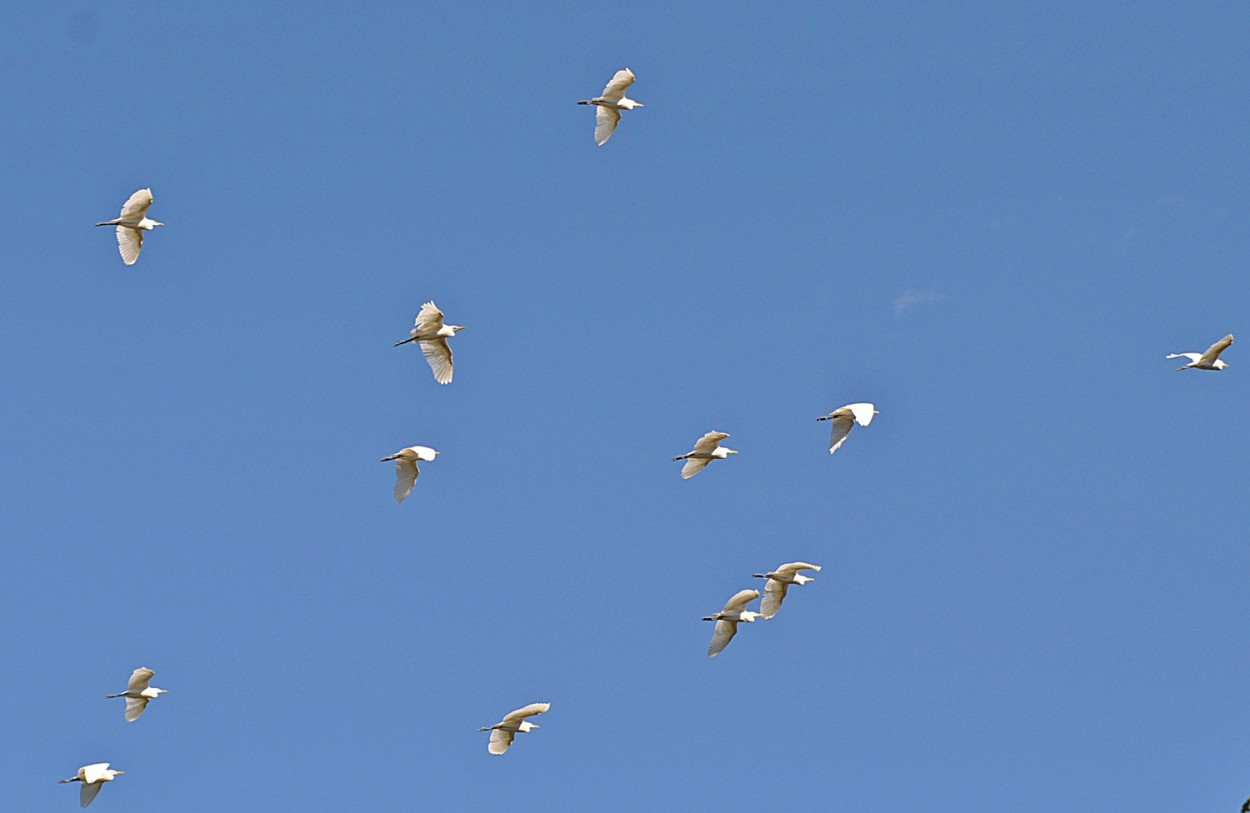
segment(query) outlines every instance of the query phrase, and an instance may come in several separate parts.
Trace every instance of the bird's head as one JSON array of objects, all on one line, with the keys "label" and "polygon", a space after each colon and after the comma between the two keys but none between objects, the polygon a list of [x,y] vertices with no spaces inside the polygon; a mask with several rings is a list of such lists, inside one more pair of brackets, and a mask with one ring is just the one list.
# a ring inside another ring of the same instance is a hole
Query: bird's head
[{"label": "bird's head", "polygon": [[528,721],[524,721],[519,726],[518,730],[522,732],[528,732],[534,729],[538,729],[539,725],[532,723]]},{"label": "bird's head", "polygon": [[755,621],[759,616],[760,618],[762,613],[750,611],[743,611],[740,615],[740,620],[750,623]]}]

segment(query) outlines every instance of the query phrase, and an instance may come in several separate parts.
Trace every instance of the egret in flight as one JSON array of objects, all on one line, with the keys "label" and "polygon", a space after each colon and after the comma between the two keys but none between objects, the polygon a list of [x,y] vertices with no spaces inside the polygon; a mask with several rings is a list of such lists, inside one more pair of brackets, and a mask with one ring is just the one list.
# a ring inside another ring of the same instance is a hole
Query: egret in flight
[{"label": "egret in flight", "polygon": [[766,578],[764,598],[761,603],[761,614],[764,619],[771,619],[776,615],[787,594],[788,586],[792,584],[802,585],[815,579],[811,577],[802,575],[798,571],[805,570],[821,571],[821,566],[802,562],[794,562],[781,565],[773,571],[763,574],[753,574],[754,578]]},{"label": "egret in flight", "polygon": [[168,690],[148,686],[150,681],[154,675],[153,671],[145,667],[141,667],[134,670],[130,677],[127,690],[121,693],[107,695],[108,698],[125,697],[126,701],[125,718],[127,722],[134,722],[142,714],[150,700],[154,699]]},{"label": "egret in flight", "polygon": [[832,427],[829,450],[830,454],[836,452],[843,443],[851,430],[853,423],[858,423],[862,426],[867,426],[872,420],[874,415],[879,414],[872,403],[853,403],[842,407],[825,416],[817,418],[818,421],[832,421]]},{"label": "egret in flight", "polygon": [[458,331],[465,329],[465,326],[443,324],[444,315],[431,300],[423,305],[410,332],[410,337],[395,343],[395,347],[412,342],[419,342],[424,356],[432,370],[436,381],[441,384],[451,383],[453,376],[453,355],[446,339],[454,337]]},{"label": "egret in flight", "polygon": [[419,475],[417,460],[432,462],[440,452],[426,446],[414,446],[405,448],[389,456],[382,458],[381,463],[392,460],[396,461],[396,482],[394,488],[394,497],[397,502],[402,502],[411,492]]},{"label": "egret in flight", "polygon": [[629,68],[624,68],[616,73],[605,87],[602,95],[589,100],[578,101],[578,105],[592,105],[596,107],[596,124],[594,138],[597,146],[602,146],[612,135],[620,119],[620,110],[630,110],[645,106],[624,96],[625,92],[635,81],[635,76]]},{"label": "egret in flight", "polygon": [[81,767],[73,778],[59,780],[59,783],[81,782],[80,793],[80,806],[85,808],[93,801],[105,782],[113,781],[116,776],[122,775],[124,771],[109,769],[109,763],[99,763]]},{"label": "egret in flight", "polygon": [[724,606],[723,610],[701,619],[707,621],[715,621],[714,634],[708,649],[708,656],[713,657],[720,653],[736,634],[738,622],[753,622],[761,613],[745,610],[746,604],[760,596],[759,590],[745,589],[735,594]]},{"label": "egret in flight", "polygon": [[145,188],[137,191],[128,199],[121,209],[120,216],[114,220],[97,223],[96,226],[116,226],[116,237],[121,257],[125,265],[132,265],[137,261],[143,242],[143,232],[166,224],[146,218],[146,213],[153,200],[151,189]]},{"label": "egret in flight", "polygon": [[1232,344],[1234,339],[1231,333],[1211,345],[1204,353],[1180,353],[1166,355],[1168,359],[1184,357],[1190,359],[1190,363],[1177,368],[1178,371],[1192,368],[1206,370],[1221,370],[1229,365],[1217,357]]},{"label": "egret in flight", "polygon": [[729,454],[737,454],[738,451],[718,446],[720,442],[731,435],[713,430],[707,433],[697,441],[692,451],[685,454],[674,457],[673,460],[687,460],[681,471],[681,478],[688,479],[701,471],[714,459],[726,459]]},{"label": "egret in flight", "polygon": [[505,753],[512,743],[517,732],[527,733],[540,727],[530,722],[526,718],[546,712],[550,709],[551,703],[534,703],[513,711],[506,715],[501,722],[488,727],[481,727],[479,731],[491,731],[488,747],[489,754],[500,755]]}]

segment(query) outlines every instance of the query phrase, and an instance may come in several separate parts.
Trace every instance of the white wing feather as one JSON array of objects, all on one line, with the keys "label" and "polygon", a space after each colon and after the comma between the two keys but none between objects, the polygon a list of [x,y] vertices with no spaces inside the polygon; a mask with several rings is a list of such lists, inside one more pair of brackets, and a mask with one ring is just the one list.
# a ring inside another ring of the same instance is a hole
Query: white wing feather
[{"label": "white wing feather", "polygon": [[1229,334],[1224,337],[1210,346],[1200,357],[1202,363],[1211,364],[1218,358],[1220,354],[1232,344],[1234,336]]},{"label": "white wing feather", "polygon": [[98,794],[103,786],[103,782],[95,782],[90,784],[83,782],[80,788],[80,807],[84,808],[91,804]]},{"label": "white wing feather", "polygon": [[432,300],[423,304],[423,305],[415,320],[415,326],[425,333],[429,331],[436,331],[442,327],[444,315]]},{"label": "white wing feather", "polygon": [[681,472],[682,479],[689,479],[704,469],[709,464],[710,459],[687,458]]},{"label": "white wing feather", "polygon": [[694,446],[693,452],[709,452],[718,447],[721,441],[731,436],[727,433],[719,432],[714,430],[707,433],[698,440]]},{"label": "white wing feather", "polygon": [[149,698],[142,697],[138,698],[127,697],[126,700],[125,718],[127,722],[135,722],[143,712],[148,704]]},{"label": "white wing feather", "polygon": [[602,146],[611,136],[619,123],[620,117],[619,111],[614,108],[601,106],[596,106],[596,124],[594,138],[597,146]]},{"label": "white wing feather", "polygon": [[110,764],[111,763],[98,763],[81,767],[82,781],[85,783],[96,783],[105,776]]},{"label": "white wing feather", "polygon": [[723,650],[736,634],[737,628],[737,623],[732,621],[722,620],[716,620],[714,633],[713,637],[709,645],[708,652],[709,657],[714,657]]},{"label": "white wing feather", "polygon": [[830,419],[831,427],[830,446],[829,451],[831,455],[842,445],[849,434],[854,423],[852,416],[849,414],[843,414]]},{"label": "white wing feather", "polygon": [[506,715],[501,722],[506,723],[519,722],[525,718],[539,714],[544,713],[550,709],[550,703],[535,703],[515,710]]},{"label": "white wing feather", "polygon": [[629,68],[625,68],[616,72],[611,80],[607,83],[601,96],[602,99],[609,101],[616,102],[623,98],[627,89],[634,83],[636,79],[634,73]]},{"label": "white wing feather", "polygon": [[153,201],[153,197],[150,188],[145,188],[137,191],[127,200],[121,209],[119,219],[129,221],[137,222],[145,217],[147,211]]},{"label": "white wing feather", "polygon": [[128,691],[133,691],[140,692],[148,688],[150,680],[154,677],[154,672],[146,667],[141,667],[135,669],[129,679],[128,686]]},{"label": "white wing feather", "polygon": [[491,733],[488,749],[489,753],[496,755],[500,755],[506,752],[514,739],[514,732],[503,729],[493,729]]},{"label": "white wing feather", "polygon": [[754,589],[744,589],[735,594],[725,605],[723,609],[724,613],[741,613],[749,602],[760,596],[759,591]]},{"label": "white wing feather", "polygon": [[764,597],[761,602],[761,614],[766,619],[771,619],[778,611],[787,593],[788,584],[771,578],[766,581]]},{"label": "white wing feather", "polygon": [[125,265],[133,265],[138,259],[143,244],[143,230],[118,225],[116,229],[116,238],[118,243],[119,251]]},{"label": "white wing feather", "polygon": [[1192,362],[1196,362],[1200,360],[1202,356],[1198,353],[1177,353],[1173,354],[1169,354],[1165,357],[1168,359],[1179,358],[1183,357],[1188,359]]},{"label": "white wing feather", "polygon": [[396,459],[396,482],[394,488],[394,497],[397,502],[402,502],[411,492],[419,475],[419,470],[414,461]]},{"label": "white wing feather", "polygon": [[855,403],[846,405],[842,408],[850,410],[856,422],[863,426],[868,426],[876,413],[874,403]]},{"label": "white wing feather", "polygon": [[452,353],[446,339],[441,338],[431,341],[421,341],[420,345],[424,356],[432,371],[437,382],[444,385],[450,383],[453,378],[453,362]]}]

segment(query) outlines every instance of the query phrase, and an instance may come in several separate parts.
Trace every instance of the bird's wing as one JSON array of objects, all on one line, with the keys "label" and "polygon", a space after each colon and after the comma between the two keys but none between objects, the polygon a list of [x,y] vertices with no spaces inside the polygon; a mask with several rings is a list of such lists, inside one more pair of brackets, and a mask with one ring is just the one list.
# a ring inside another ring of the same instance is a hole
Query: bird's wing
[{"label": "bird's wing", "polygon": [[143,241],[143,230],[118,225],[116,229],[116,236],[121,257],[126,265],[133,265],[137,260],[140,253]]},{"label": "bird's wing", "polygon": [[739,613],[743,611],[748,603],[756,598],[760,595],[759,591],[754,589],[745,589],[735,594],[725,605],[723,611],[726,613]]},{"label": "bird's wing", "polygon": [[717,448],[722,440],[731,436],[726,433],[714,431],[710,431],[700,438],[695,445],[693,451],[698,452],[709,452]]},{"label": "bird's wing", "polygon": [[738,623],[722,619],[716,621],[715,626],[714,634],[708,648],[708,653],[709,657],[713,657],[721,652],[735,635]]},{"label": "bird's wing", "polygon": [[145,709],[149,701],[149,698],[137,698],[127,697],[126,701],[125,718],[127,722],[133,722],[138,719]]},{"label": "bird's wing", "polygon": [[453,360],[452,353],[446,339],[440,338],[435,340],[420,342],[421,349],[426,360],[433,372],[436,381],[441,384],[449,384],[453,378]]},{"label": "bird's wing", "polygon": [[1212,364],[1219,356],[1219,355],[1233,343],[1233,335],[1229,334],[1224,337],[1209,347],[1200,357],[1201,362],[1207,364]]},{"label": "bird's wing", "polygon": [[809,570],[820,571],[821,567],[813,564],[802,562],[785,563],[777,568],[775,572],[781,575],[792,576],[796,573],[802,570]]},{"label": "bird's wing", "polygon": [[103,786],[103,783],[98,781],[90,784],[83,782],[80,787],[80,807],[84,808],[90,804],[96,797]]},{"label": "bird's wing", "polygon": [[1190,359],[1191,362],[1196,362],[1200,360],[1202,356],[1198,353],[1176,353],[1174,354],[1169,354],[1164,358],[1170,359],[1183,357]]},{"label": "bird's wing", "polygon": [[843,414],[831,419],[830,454],[835,453],[845,440],[852,428],[854,422],[851,414]]},{"label": "bird's wing", "polygon": [[444,316],[432,300],[423,304],[421,309],[416,318],[416,326],[423,329],[436,331],[442,327]]},{"label": "bird's wing", "polygon": [[871,403],[855,403],[844,406],[844,409],[850,410],[856,422],[863,426],[867,426],[872,420],[875,413],[875,406]]},{"label": "bird's wing", "polygon": [[600,97],[605,100],[615,102],[623,98],[628,87],[635,82],[635,76],[629,68],[625,68],[616,72],[611,80],[607,83]]},{"label": "bird's wing", "polygon": [[1247,799],[1243,804],[1241,809],[1241,813],[1250,813],[1250,799]]},{"label": "bird's wing", "polygon": [[709,464],[710,459],[687,458],[681,472],[682,479],[689,479],[704,469]]},{"label": "bird's wing", "polygon": [[85,766],[80,769],[80,778],[83,783],[95,783],[105,776],[105,772],[108,770],[110,763],[99,763]]},{"label": "bird's wing", "polygon": [[500,755],[506,752],[513,741],[514,737],[514,732],[503,729],[492,729],[488,749],[490,754]]},{"label": "bird's wing", "polygon": [[137,191],[126,201],[121,210],[119,219],[137,221],[143,218],[153,201],[153,197],[150,189],[146,188]]},{"label": "bird's wing", "polygon": [[504,717],[502,722],[507,723],[518,722],[528,717],[543,713],[549,710],[551,703],[534,703],[513,711],[508,714]]},{"label": "bird's wing", "polygon": [[415,462],[402,459],[396,459],[396,482],[394,488],[394,497],[397,502],[402,502],[411,492],[419,475],[419,470]]},{"label": "bird's wing", "polygon": [[771,578],[766,581],[764,596],[761,602],[761,613],[765,619],[770,619],[777,613],[787,593],[788,584]]},{"label": "bird's wing", "polygon": [[620,112],[612,107],[596,106],[596,124],[594,138],[597,146],[602,146],[612,135],[620,119]]},{"label": "bird's wing", "polygon": [[128,685],[128,691],[142,691],[148,688],[149,683],[154,675],[154,671],[143,667],[135,669],[130,677]]}]

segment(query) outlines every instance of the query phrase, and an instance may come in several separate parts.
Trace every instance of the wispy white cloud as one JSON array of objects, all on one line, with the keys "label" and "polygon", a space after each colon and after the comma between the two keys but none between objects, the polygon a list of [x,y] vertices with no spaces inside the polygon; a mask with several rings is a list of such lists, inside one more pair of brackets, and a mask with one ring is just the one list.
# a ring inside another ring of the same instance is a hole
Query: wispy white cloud
[{"label": "wispy white cloud", "polygon": [[920,290],[908,288],[895,301],[895,315],[899,316],[917,306],[932,303],[941,299],[941,295],[933,290]]}]

